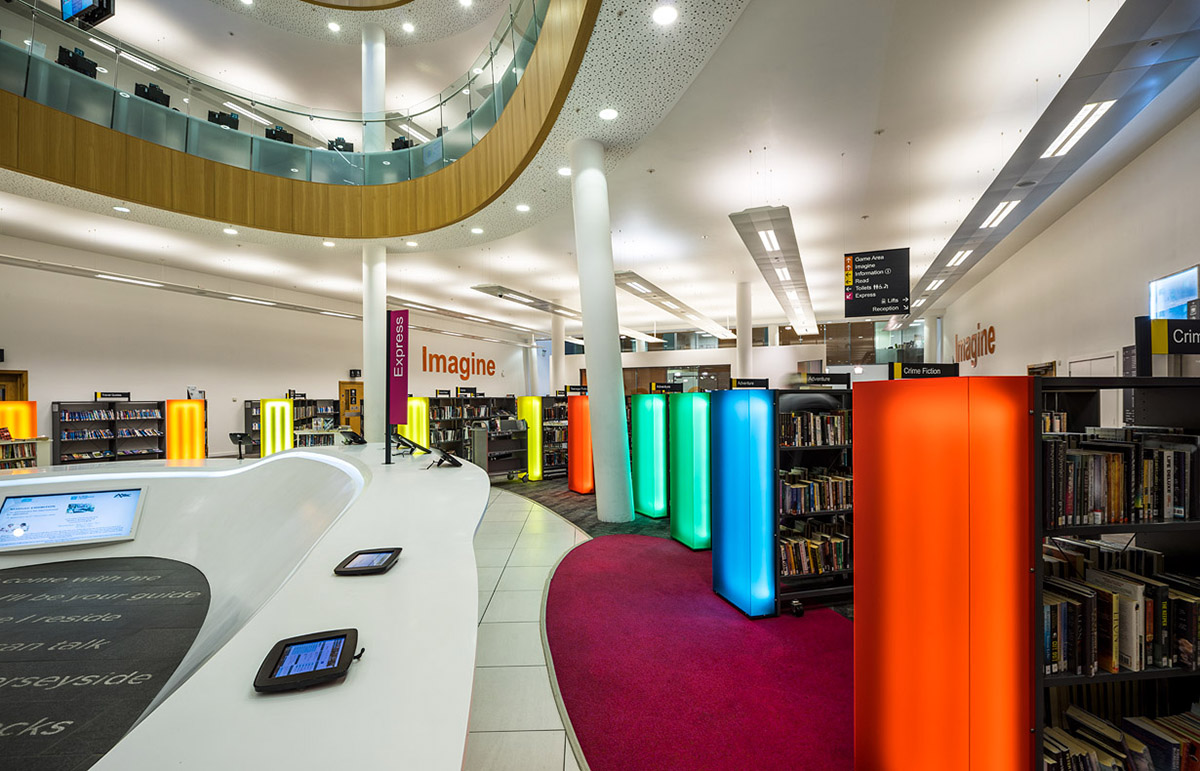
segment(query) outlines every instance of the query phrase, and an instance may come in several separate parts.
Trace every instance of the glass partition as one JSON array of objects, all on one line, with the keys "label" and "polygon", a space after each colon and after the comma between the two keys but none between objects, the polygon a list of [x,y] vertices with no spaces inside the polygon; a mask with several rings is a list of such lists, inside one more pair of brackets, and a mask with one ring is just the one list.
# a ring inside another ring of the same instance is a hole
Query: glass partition
[{"label": "glass partition", "polygon": [[[509,8],[484,51],[475,58],[469,70],[436,96],[403,110],[388,109],[382,117],[365,122],[362,114],[320,111],[217,84],[156,58],[105,33],[102,26],[84,31],[31,0],[11,0],[0,5],[0,88],[83,119],[159,145],[233,166],[286,178],[341,185],[391,184],[431,174],[463,157],[495,126],[531,59],[551,0],[510,0]],[[365,124],[384,122],[387,147],[369,153],[361,143]],[[358,153],[324,149],[337,137],[354,144]]]}]

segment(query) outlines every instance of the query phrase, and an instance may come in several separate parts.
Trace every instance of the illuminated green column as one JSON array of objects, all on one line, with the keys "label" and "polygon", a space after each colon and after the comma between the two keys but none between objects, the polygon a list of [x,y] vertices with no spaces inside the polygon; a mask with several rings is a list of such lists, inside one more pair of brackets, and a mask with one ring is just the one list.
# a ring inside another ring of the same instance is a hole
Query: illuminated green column
[{"label": "illuminated green column", "polygon": [[671,394],[669,411],[670,433],[670,532],[672,538],[695,550],[711,549],[710,448],[710,401],[708,393]]},{"label": "illuminated green column", "polygon": [[663,518],[668,515],[667,473],[667,397],[661,394],[644,394],[632,396],[631,417],[632,455],[631,459],[634,511],[649,517]]}]

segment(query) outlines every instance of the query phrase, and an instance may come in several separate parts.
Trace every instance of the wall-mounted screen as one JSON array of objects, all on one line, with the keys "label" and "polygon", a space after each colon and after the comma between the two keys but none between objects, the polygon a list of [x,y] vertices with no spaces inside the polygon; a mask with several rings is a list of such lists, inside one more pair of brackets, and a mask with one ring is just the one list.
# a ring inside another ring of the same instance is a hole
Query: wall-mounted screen
[{"label": "wall-mounted screen", "polygon": [[1150,315],[1152,319],[1188,319],[1188,301],[1197,300],[1200,293],[1200,268],[1193,267],[1186,270],[1150,282]]},{"label": "wall-mounted screen", "polygon": [[144,498],[144,491],[139,488],[130,489],[14,496],[6,497],[0,509],[0,552],[34,548],[133,540]]},{"label": "wall-mounted screen", "polygon": [[65,21],[70,21],[78,15],[95,7],[98,0],[62,0],[62,19]]}]

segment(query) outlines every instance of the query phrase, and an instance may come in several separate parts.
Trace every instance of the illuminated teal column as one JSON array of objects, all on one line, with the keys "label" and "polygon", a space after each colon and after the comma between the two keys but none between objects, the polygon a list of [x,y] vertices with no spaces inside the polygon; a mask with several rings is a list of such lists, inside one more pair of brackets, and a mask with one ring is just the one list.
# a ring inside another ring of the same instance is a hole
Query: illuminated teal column
[{"label": "illuminated teal column", "polygon": [[634,511],[648,517],[663,518],[668,515],[667,470],[667,397],[661,394],[633,395],[631,404],[632,478]]},{"label": "illuminated teal column", "polygon": [[669,396],[669,481],[670,527],[671,537],[694,550],[711,548],[710,458],[710,403],[708,394],[698,393],[680,394]]},{"label": "illuminated teal column", "polygon": [[714,591],[751,617],[767,616],[775,612],[775,556],[774,533],[776,472],[775,465],[776,425],[773,391],[762,390],[717,391],[711,395],[712,542]]}]

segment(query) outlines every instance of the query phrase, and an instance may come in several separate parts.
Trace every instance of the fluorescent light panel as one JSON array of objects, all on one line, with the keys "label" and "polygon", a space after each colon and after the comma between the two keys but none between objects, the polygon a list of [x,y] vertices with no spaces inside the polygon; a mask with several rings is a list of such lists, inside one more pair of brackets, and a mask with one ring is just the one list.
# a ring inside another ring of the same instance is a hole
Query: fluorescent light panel
[{"label": "fluorescent light panel", "polygon": [[1106,112],[1114,105],[1116,100],[1086,104],[1041,156],[1041,158],[1061,157],[1067,154],[1095,125]]},{"label": "fluorescent light panel", "polygon": [[237,113],[266,126],[272,126],[271,122],[264,118],[246,110],[228,101],[223,103],[223,105]]},{"label": "fluorescent light panel", "polygon": [[786,267],[782,268],[775,268],[775,271],[778,277],[781,281],[791,281],[791,277],[790,272]]},{"label": "fluorescent light panel", "polygon": [[941,287],[944,283],[944,279],[936,279],[929,284],[926,291],[934,291]]},{"label": "fluorescent light panel", "polygon": [[1018,201],[1003,201],[996,208],[982,224],[980,229],[994,228],[1000,225],[1003,220],[1013,211],[1020,202]]},{"label": "fluorescent light panel", "polygon": [[973,250],[959,250],[949,263],[949,267],[956,267],[963,264],[966,260],[973,252]]},{"label": "fluorescent light panel", "polygon": [[247,298],[236,296],[230,296],[228,299],[235,301],[266,306],[274,306],[276,303],[251,298]]},{"label": "fluorescent light panel", "polygon": [[119,56],[128,60],[135,64],[153,72],[159,71],[159,67],[124,51],[120,51]]},{"label": "fluorescent light panel", "polygon": [[767,252],[777,252],[781,250],[775,231],[773,230],[759,230],[758,234]]},{"label": "fluorescent light panel", "polygon": [[142,280],[107,274],[96,274],[96,278],[151,287],[162,287],[164,284]]},{"label": "fluorescent light panel", "polygon": [[921,298],[911,303],[911,307],[915,308],[923,306],[926,302],[926,298]]}]

